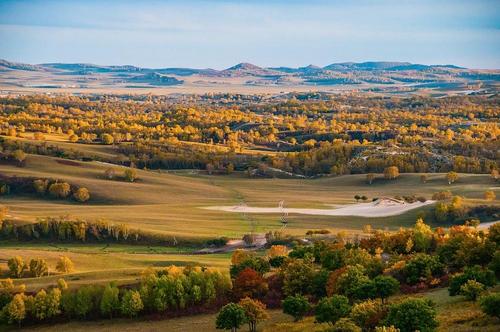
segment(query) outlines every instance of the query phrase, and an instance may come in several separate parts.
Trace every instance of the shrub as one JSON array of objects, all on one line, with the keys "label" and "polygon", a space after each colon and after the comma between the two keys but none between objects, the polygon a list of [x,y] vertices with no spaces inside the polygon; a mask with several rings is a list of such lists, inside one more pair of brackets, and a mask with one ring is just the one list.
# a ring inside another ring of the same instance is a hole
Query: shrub
[{"label": "shrub", "polygon": [[116,173],[115,175],[115,170],[112,168],[107,168],[104,173],[105,178],[109,179],[110,180],[111,180],[115,177]]},{"label": "shrub", "polygon": [[70,195],[71,191],[71,187],[68,183],[62,182],[58,182],[51,184],[49,187],[49,192],[52,197],[57,198],[66,198]]},{"label": "shrub", "polygon": [[348,298],[344,296],[340,295],[334,295],[331,297],[322,298],[316,307],[315,312],[316,321],[321,323],[324,322],[329,322],[333,324],[341,318],[346,317],[349,313],[351,309]]},{"label": "shrub", "polygon": [[131,168],[127,168],[124,172],[124,177],[126,181],[130,182],[134,182],[137,178],[137,172],[135,169]]},{"label": "shrub", "polygon": [[85,202],[89,200],[90,198],[90,194],[87,188],[81,187],[74,192],[73,197],[79,202]]},{"label": "shrub", "polygon": [[216,328],[219,329],[229,330],[236,331],[240,326],[246,322],[246,317],[244,308],[237,304],[233,303],[229,303],[223,307],[219,312],[216,319]]},{"label": "shrub", "polygon": [[378,327],[375,327],[374,331],[377,332],[399,332],[401,331],[397,328],[393,326],[382,326]]},{"label": "shrub", "polygon": [[333,327],[327,330],[329,332],[360,332],[363,330],[355,324],[352,320],[346,318],[342,318],[336,322],[333,326]]},{"label": "shrub", "polygon": [[486,287],[490,287],[496,285],[496,278],[494,273],[490,270],[481,268],[480,266],[475,266],[473,267],[466,267],[463,273],[455,275],[450,279],[448,291],[450,296],[455,296],[460,293],[460,289],[462,285],[466,284],[468,280],[474,280],[482,284]]},{"label": "shrub", "polygon": [[482,311],[487,315],[495,317],[500,318],[500,293],[494,293],[481,297],[479,303]]},{"label": "shrub", "polygon": [[492,201],[496,199],[496,196],[494,192],[490,190],[491,191],[485,191],[484,195],[484,199],[488,201]]},{"label": "shrub", "polygon": [[435,330],[438,325],[436,318],[436,311],[433,302],[427,299],[421,298],[407,298],[401,302],[390,306],[387,317],[384,322],[384,325],[391,326],[391,325],[397,328],[402,332],[412,332],[416,331],[425,332],[430,332]]},{"label": "shrub", "polygon": [[49,181],[46,179],[38,179],[33,181],[33,186],[36,192],[40,194],[44,194],[47,192]]},{"label": "shrub", "polygon": [[478,298],[481,293],[485,290],[485,286],[482,284],[474,280],[468,280],[467,282],[460,287],[460,294],[464,296],[467,300],[474,301]]},{"label": "shrub", "polygon": [[452,193],[449,191],[441,191],[439,192],[433,193],[432,200],[443,200],[450,199],[452,197]]},{"label": "shrub", "polygon": [[282,302],[283,308],[283,313],[290,315],[294,318],[294,321],[298,321],[302,319],[307,312],[312,308],[306,297],[299,295],[295,296],[289,296]]},{"label": "shrub", "polygon": [[442,274],[444,266],[439,261],[437,257],[428,255],[426,254],[421,253],[417,254],[406,263],[402,271],[404,276],[407,283],[411,285],[418,283],[419,281],[428,280],[438,275]]},{"label": "shrub", "polygon": [[351,311],[348,317],[364,330],[373,330],[383,318],[386,313],[383,306],[378,302],[373,300],[369,300],[364,302],[358,303],[353,306]]},{"label": "shrub", "polygon": [[106,133],[101,136],[101,141],[102,139],[103,144],[110,145],[114,143],[114,138],[110,134],[106,134]]}]

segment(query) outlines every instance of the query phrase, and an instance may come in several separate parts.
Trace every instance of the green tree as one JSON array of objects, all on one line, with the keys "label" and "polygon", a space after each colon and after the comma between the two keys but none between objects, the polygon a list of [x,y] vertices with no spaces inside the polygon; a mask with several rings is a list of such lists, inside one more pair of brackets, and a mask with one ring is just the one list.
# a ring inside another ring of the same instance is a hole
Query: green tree
[{"label": "green tree", "polygon": [[243,324],[246,322],[246,316],[244,308],[237,304],[233,303],[229,303],[223,307],[219,312],[216,319],[216,328],[219,329],[235,331]]},{"label": "green tree", "polygon": [[[362,291],[362,285],[370,285],[370,280],[365,273],[365,268],[359,264],[354,266],[347,266],[345,271],[337,278],[336,285],[336,293],[344,295],[350,298],[361,295]],[[368,293],[366,297],[370,297]]]},{"label": "green tree", "polygon": [[311,285],[311,281],[314,277],[315,273],[314,268],[312,262],[306,259],[297,259],[292,261],[282,268],[281,272],[283,277],[283,290],[285,295],[305,294],[310,292]]},{"label": "green tree", "polygon": [[329,322],[333,324],[341,318],[346,317],[349,313],[351,309],[348,298],[342,295],[334,295],[331,297],[326,297],[320,300],[316,307],[315,312],[316,321],[321,323],[324,322]]},{"label": "green tree", "polygon": [[467,282],[460,287],[460,294],[464,296],[467,300],[474,301],[478,298],[485,289],[486,288],[482,283],[478,282],[475,280],[468,280]]},{"label": "green tree", "polygon": [[29,262],[29,267],[31,274],[35,277],[40,277],[46,275],[48,275],[48,266],[47,262],[43,259],[37,258],[39,259],[31,259],[30,264]]},{"label": "green tree", "polygon": [[435,331],[438,325],[438,321],[436,319],[436,312],[434,304],[431,300],[423,298],[407,298],[401,302],[390,306],[387,317],[384,322],[384,325],[389,326],[393,325],[402,332],[412,332],[416,331],[425,332],[430,332]]},{"label": "green tree", "polygon": [[294,318],[294,321],[298,321],[302,319],[307,312],[312,308],[307,298],[301,295],[296,295],[294,296],[289,296],[285,298],[282,303],[284,313],[290,315]]},{"label": "green tree", "polygon": [[381,298],[383,304],[387,298],[392,295],[398,292],[400,284],[394,277],[388,276],[379,275],[373,279],[375,287],[375,296]]},{"label": "green tree", "polygon": [[8,265],[10,272],[12,276],[17,278],[21,278],[24,272],[27,268],[27,267],[22,257],[18,256],[17,256],[8,260]]},{"label": "green tree", "polygon": [[266,310],[266,305],[261,302],[257,300],[253,300],[247,297],[239,301],[239,305],[244,309],[250,332],[257,332],[257,323],[264,320],[269,319],[269,315]]},{"label": "green tree", "polygon": [[122,299],[121,306],[121,313],[126,316],[130,317],[134,317],[143,310],[144,306],[139,292],[134,290],[128,290],[124,295]]},{"label": "green tree", "polygon": [[119,294],[119,290],[115,285],[108,284],[105,288],[103,292],[102,298],[100,304],[100,311],[103,316],[108,316],[112,319],[113,314],[117,312],[120,308]]}]

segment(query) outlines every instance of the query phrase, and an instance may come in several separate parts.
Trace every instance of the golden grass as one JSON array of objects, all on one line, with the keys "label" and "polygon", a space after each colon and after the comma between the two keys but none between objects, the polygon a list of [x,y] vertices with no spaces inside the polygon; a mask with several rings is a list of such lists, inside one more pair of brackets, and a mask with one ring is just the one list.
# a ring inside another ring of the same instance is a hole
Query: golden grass
[{"label": "golden grass", "polygon": [[[366,183],[364,175],[352,175],[311,180],[297,179],[249,179],[240,174],[228,176],[210,176],[194,171],[183,171],[175,172],[138,170],[139,180],[135,183],[104,179],[104,170],[111,166],[97,162],[78,162],[78,166],[61,164],[58,158],[43,156],[29,155],[25,167],[21,168],[11,165],[0,164],[0,172],[10,175],[55,178],[89,188],[92,198],[90,202],[83,204],[67,201],[52,200],[33,196],[2,196],[2,203],[9,207],[12,218],[25,221],[34,221],[37,217],[66,215],[93,220],[103,218],[118,223],[124,223],[137,228],[190,238],[204,238],[218,236],[238,237],[250,230],[250,218],[255,221],[258,232],[280,229],[280,214],[252,214],[247,216],[219,211],[199,209],[204,206],[232,205],[244,202],[251,206],[277,206],[280,200],[285,200],[285,206],[301,208],[324,208],[330,205],[354,203],[354,194],[367,195],[370,199],[375,197],[416,194],[430,198],[433,192],[447,189],[474,201],[484,203],[482,196],[485,190],[491,187],[492,181],[488,175],[464,175],[453,185],[447,185],[443,174],[431,174],[427,184],[420,184],[419,174],[404,174],[395,181],[376,180],[371,186]],[[290,215],[287,233],[302,234],[308,229],[328,229],[334,232],[341,230],[359,232],[366,223],[376,228],[396,228],[413,224],[420,208],[398,216],[379,218],[324,216]],[[122,167],[114,166],[118,173],[124,171]]]}]

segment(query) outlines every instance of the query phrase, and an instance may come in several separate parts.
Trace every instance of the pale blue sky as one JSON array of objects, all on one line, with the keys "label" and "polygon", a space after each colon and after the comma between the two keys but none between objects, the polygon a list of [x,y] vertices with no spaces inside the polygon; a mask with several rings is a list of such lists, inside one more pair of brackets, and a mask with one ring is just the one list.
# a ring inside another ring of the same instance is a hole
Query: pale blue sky
[{"label": "pale blue sky", "polygon": [[454,64],[474,68],[500,68],[500,0],[362,0],[358,1],[286,0],[263,0],[251,1],[221,0],[217,1],[199,0],[132,1],[80,0],[72,1],[0,0],[0,57],[8,60],[32,63],[55,62],[86,62],[100,64],[128,64],[150,67],[188,67],[221,69],[242,62],[250,62],[262,66],[304,66],[312,63],[322,66],[335,62],[384,60],[389,61],[406,61],[428,64]]}]

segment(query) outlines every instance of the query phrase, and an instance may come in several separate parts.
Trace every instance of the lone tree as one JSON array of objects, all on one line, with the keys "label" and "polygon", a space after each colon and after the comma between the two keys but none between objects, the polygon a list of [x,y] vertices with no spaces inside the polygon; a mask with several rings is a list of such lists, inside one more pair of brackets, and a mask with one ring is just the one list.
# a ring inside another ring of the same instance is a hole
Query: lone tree
[{"label": "lone tree", "polygon": [[457,172],[451,171],[446,174],[446,179],[449,185],[450,185],[456,181],[457,181],[459,177]]},{"label": "lone tree", "polygon": [[494,192],[490,190],[491,191],[485,191],[484,195],[484,199],[488,201],[492,201],[496,199],[496,196]]},{"label": "lone tree", "polygon": [[269,319],[269,315],[266,311],[266,305],[261,302],[257,300],[253,300],[247,296],[246,298],[242,299],[238,304],[244,309],[250,332],[256,332],[257,330],[256,326],[258,322],[264,320]]},{"label": "lone tree", "polygon": [[367,182],[371,185],[373,181],[375,178],[375,174],[373,173],[368,173],[366,176],[366,178]]},{"label": "lone tree", "polygon": [[354,196],[354,199],[358,202],[361,198],[361,196],[357,194]]},{"label": "lone tree", "polygon": [[68,183],[64,182],[58,182],[51,184],[49,187],[49,194],[55,198],[66,198],[70,195],[71,191],[71,187]]},{"label": "lone tree", "polygon": [[294,296],[289,296],[282,302],[283,308],[283,312],[293,317],[295,322],[300,321],[304,316],[311,308],[311,306],[306,297],[299,295]]},{"label": "lone tree", "polygon": [[64,273],[69,273],[73,271],[74,269],[74,265],[70,258],[69,258],[65,256],[61,256],[58,261],[56,266],[56,270],[59,272]]},{"label": "lone tree", "polygon": [[87,188],[83,187],[80,187],[74,192],[73,197],[79,202],[85,202],[89,200],[90,198],[90,194]]},{"label": "lone tree", "polygon": [[496,169],[492,169],[490,174],[491,174],[492,179],[495,181],[496,181],[500,178],[499,171]]},{"label": "lone tree", "polygon": [[397,166],[391,166],[384,169],[384,177],[387,179],[395,179],[399,177],[399,170]]},{"label": "lone tree", "polygon": [[37,258],[39,259],[31,259],[29,266],[30,271],[33,276],[38,278],[44,275],[48,275],[48,267],[47,262],[43,259]]},{"label": "lone tree", "polygon": [[115,177],[116,173],[115,175],[115,170],[112,168],[107,168],[104,173],[104,176],[109,180],[111,180]]},{"label": "lone tree", "polygon": [[22,165],[26,158],[26,153],[22,150],[18,149],[14,151],[13,151],[11,155],[12,158],[18,162],[18,166],[22,166]]},{"label": "lone tree", "polygon": [[245,311],[243,307],[237,304],[233,303],[229,303],[222,308],[219,312],[216,319],[216,328],[219,329],[230,330],[234,332],[243,324],[245,323],[247,319]]},{"label": "lone tree", "polygon": [[136,170],[132,168],[129,168],[124,171],[124,177],[126,181],[130,182],[134,182],[137,178],[137,172]]}]

